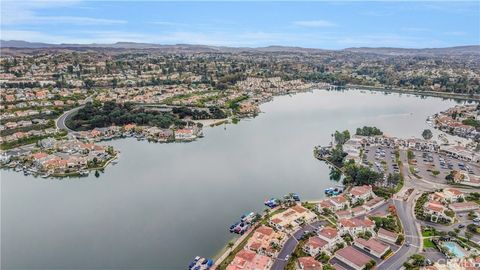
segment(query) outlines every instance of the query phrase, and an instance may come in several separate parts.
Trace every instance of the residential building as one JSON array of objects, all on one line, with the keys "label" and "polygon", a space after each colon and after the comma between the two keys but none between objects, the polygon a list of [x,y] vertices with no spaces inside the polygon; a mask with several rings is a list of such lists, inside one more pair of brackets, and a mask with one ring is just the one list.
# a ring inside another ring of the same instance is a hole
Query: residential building
[{"label": "residential building", "polygon": [[389,231],[382,228],[380,228],[377,233],[377,237],[380,239],[384,240],[391,243],[396,243],[396,242],[398,238],[398,234],[394,232]]},{"label": "residential building", "polygon": [[314,258],[309,256],[310,257],[302,257],[298,258],[298,266],[297,270],[322,270],[322,265],[318,260],[317,262]]},{"label": "residential building", "polygon": [[390,246],[381,242],[377,240],[372,237],[368,240],[362,239],[364,238],[359,238],[355,239],[354,244],[356,246],[368,252],[374,256],[378,258],[380,258],[388,252],[390,248]]},{"label": "residential building", "polygon": [[349,266],[357,270],[361,270],[364,269],[368,262],[369,264],[370,260],[372,260],[370,257],[359,251],[352,246],[348,246],[344,248],[339,250],[335,253],[335,258],[343,262]]},{"label": "residential building", "polygon": [[237,253],[233,260],[226,268],[228,270],[269,270],[273,263],[273,260],[269,257],[264,255],[258,254],[249,250],[243,249]]}]

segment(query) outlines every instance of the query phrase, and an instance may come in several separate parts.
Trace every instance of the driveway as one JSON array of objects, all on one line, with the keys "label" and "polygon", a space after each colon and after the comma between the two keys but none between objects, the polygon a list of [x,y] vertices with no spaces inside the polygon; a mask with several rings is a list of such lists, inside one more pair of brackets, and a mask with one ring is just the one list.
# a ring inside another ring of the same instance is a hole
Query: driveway
[{"label": "driveway", "polygon": [[327,221],[320,220],[322,221],[317,221],[310,224],[304,225],[302,228],[295,232],[290,237],[286,242],[277,257],[271,268],[273,270],[284,270],[289,260],[285,258],[288,254],[290,256],[294,251],[298,243],[298,239],[301,238],[305,231],[313,231],[317,229],[321,226],[327,225]]}]

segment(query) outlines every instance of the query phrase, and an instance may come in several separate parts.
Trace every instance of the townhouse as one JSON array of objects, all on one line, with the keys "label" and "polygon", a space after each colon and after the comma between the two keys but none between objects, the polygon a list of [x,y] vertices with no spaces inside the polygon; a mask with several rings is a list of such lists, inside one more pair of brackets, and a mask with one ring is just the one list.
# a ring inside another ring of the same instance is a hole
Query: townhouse
[{"label": "townhouse", "polygon": [[368,263],[372,260],[370,257],[361,252],[357,250],[352,246],[348,246],[339,250],[335,253],[335,258],[336,258],[351,267],[356,270],[361,270],[365,268]]},{"label": "townhouse", "polygon": [[390,249],[390,246],[381,242],[377,240],[372,237],[368,240],[362,239],[364,238],[359,238],[355,239],[354,244],[356,246],[365,251],[378,258],[382,258]]},{"label": "townhouse", "polygon": [[305,270],[322,270],[322,263],[321,263],[313,258],[314,257],[307,256],[309,257],[302,257],[298,258],[298,268],[296,269]]},{"label": "townhouse", "polygon": [[372,188],[372,186],[368,185],[364,185],[362,186],[356,186],[352,188],[351,189],[348,193],[348,195],[350,198],[352,202],[352,204],[354,204],[360,201],[360,200],[367,201],[371,198],[375,197]]},{"label": "townhouse", "polygon": [[398,234],[394,232],[386,230],[382,228],[380,228],[377,233],[377,237],[382,240],[392,243],[396,243],[396,242],[398,238]]},{"label": "townhouse", "polygon": [[254,270],[267,270],[271,268],[273,261],[270,257],[264,255],[258,254],[252,251],[246,249],[242,249],[242,250],[238,252],[230,264],[225,268],[228,270],[245,270],[249,269]]},{"label": "townhouse", "polygon": [[285,233],[280,231],[276,231],[269,227],[262,225],[254,231],[252,237],[248,241],[245,248],[255,252],[259,254],[266,255],[271,257],[275,257],[277,253],[283,245],[287,238]]},{"label": "townhouse", "polygon": [[347,234],[347,233],[354,237],[359,233],[364,233],[368,231],[374,235],[375,235],[375,231],[374,230],[375,226],[374,222],[367,218],[362,219],[354,217],[355,218],[351,218],[347,219],[345,218],[338,220],[337,224],[341,235]]},{"label": "townhouse", "polygon": [[317,219],[316,214],[307,209],[302,206],[297,204],[297,205],[293,206],[289,208],[283,212],[273,215],[270,220],[269,223],[271,226],[279,230],[290,231],[294,231],[300,227],[301,224],[310,223]]},{"label": "townhouse", "polygon": [[438,222],[440,218],[440,220],[445,220],[451,222],[452,218],[446,215],[445,212],[447,209],[444,205],[438,202],[434,201],[427,201],[424,206],[424,213],[430,216],[430,221],[434,222]]}]

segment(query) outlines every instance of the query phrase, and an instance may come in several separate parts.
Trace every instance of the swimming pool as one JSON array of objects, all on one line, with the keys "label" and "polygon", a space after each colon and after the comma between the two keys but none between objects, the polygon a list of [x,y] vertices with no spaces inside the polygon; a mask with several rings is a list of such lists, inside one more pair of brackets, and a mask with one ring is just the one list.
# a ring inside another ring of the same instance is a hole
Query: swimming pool
[{"label": "swimming pool", "polygon": [[444,246],[452,253],[455,257],[462,258],[466,256],[465,252],[457,243],[453,242],[444,242],[443,245]]}]

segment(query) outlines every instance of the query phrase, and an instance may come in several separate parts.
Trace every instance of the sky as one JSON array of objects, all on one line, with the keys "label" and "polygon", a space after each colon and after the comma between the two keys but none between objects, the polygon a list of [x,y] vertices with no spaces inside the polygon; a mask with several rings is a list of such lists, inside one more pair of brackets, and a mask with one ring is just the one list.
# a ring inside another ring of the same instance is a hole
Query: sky
[{"label": "sky", "polygon": [[444,47],[480,44],[480,1],[462,2],[437,2],[433,1],[415,2],[401,2],[383,1],[361,2],[357,1],[315,2],[199,2],[136,1],[46,0],[1,0],[1,30],[0,35],[2,40],[22,40],[34,42],[59,43],[95,43],[142,42],[164,44],[196,44],[239,47],[260,47],[272,45],[295,46],[328,49],[340,49],[350,47],[388,47],[421,48]]}]

